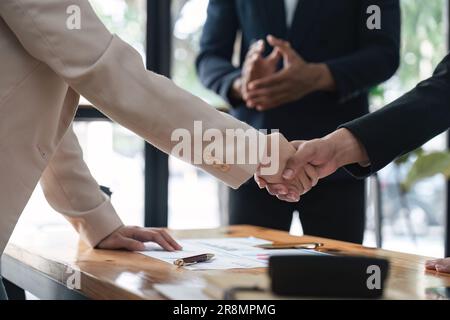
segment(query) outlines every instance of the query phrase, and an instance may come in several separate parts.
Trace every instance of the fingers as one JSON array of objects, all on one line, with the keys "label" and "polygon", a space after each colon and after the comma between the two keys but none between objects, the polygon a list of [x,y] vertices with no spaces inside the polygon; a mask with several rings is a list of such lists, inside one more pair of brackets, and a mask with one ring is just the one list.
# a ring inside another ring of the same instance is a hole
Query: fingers
[{"label": "fingers", "polygon": [[248,106],[255,107],[258,111],[262,111],[271,108],[276,107],[288,101],[290,97],[289,92],[290,83],[283,81],[276,84],[272,86],[259,89],[250,89],[253,82],[249,83],[249,89],[244,96]]},{"label": "fingers", "polygon": [[308,147],[308,143],[303,143],[297,150],[296,154],[288,160],[285,169],[283,173],[283,178],[287,180],[291,180],[295,178],[300,168],[302,168],[309,163],[314,154],[314,148]]},{"label": "fingers", "polygon": [[182,246],[171,236],[169,234],[166,230],[162,229],[161,230],[161,234],[170,245],[176,250],[182,250]]},{"label": "fingers", "polygon": [[281,184],[268,184],[265,189],[269,192],[268,193],[274,196],[283,201],[292,202],[298,202],[300,199],[300,195],[304,193],[303,187],[299,184],[298,186]]},{"label": "fingers", "polygon": [[430,260],[426,262],[425,266],[427,270],[434,270],[438,272],[445,273],[450,273],[450,258],[445,258],[447,259],[440,259]]},{"label": "fingers", "polygon": [[287,101],[289,100],[289,95],[284,93],[283,93],[272,96],[264,96],[257,99],[249,100],[248,104],[253,106],[259,111],[263,111],[279,106],[283,104]]},{"label": "fingers", "polygon": [[312,187],[315,187],[318,183],[319,179],[319,175],[318,171],[311,165],[309,164],[305,166],[306,175],[307,175],[311,182]]},{"label": "fingers", "polygon": [[279,200],[291,203],[296,203],[300,201],[300,197],[297,197],[293,195],[289,195],[285,196],[281,195],[278,195],[277,197]]},{"label": "fingers", "polygon": [[436,267],[436,271],[443,273],[450,273],[450,263],[448,262],[445,264],[436,264],[435,269]]},{"label": "fingers", "polygon": [[263,53],[265,49],[265,45],[264,40],[260,39],[252,44],[249,49],[246,56],[249,57],[255,54],[261,54]]},{"label": "fingers", "polygon": [[290,85],[289,84],[285,82],[280,82],[282,83],[278,83],[273,86],[259,89],[249,90],[246,96],[247,101],[248,100],[255,100],[261,98],[273,97],[274,95],[278,95],[283,93],[288,89]]},{"label": "fingers", "polygon": [[300,196],[305,193],[303,188],[300,184],[296,187],[292,185],[289,185],[289,190],[287,195],[286,196],[288,202],[299,202],[300,200]]},{"label": "fingers", "polygon": [[111,234],[103,240],[96,247],[100,249],[113,250],[118,250],[122,249],[132,251],[142,251],[146,249],[144,243],[129,236],[130,232],[134,227],[126,227],[124,226]]},{"label": "fingers", "polygon": [[296,141],[292,141],[290,142],[292,146],[296,149],[297,149],[303,144],[308,141],[302,140],[294,140]]},{"label": "fingers", "polygon": [[290,70],[286,69],[284,69],[272,75],[270,75],[264,78],[255,80],[249,83],[248,86],[249,90],[253,90],[265,88],[269,88],[279,84],[285,80],[289,75]]},{"label": "fingers", "polygon": [[301,183],[303,187],[303,193],[301,194],[304,194],[308,192],[312,189],[312,183],[311,181],[308,177],[305,171],[306,170],[300,170],[297,176]]},{"label": "fingers", "polygon": [[289,192],[289,188],[285,185],[281,184],[268,184],[266,187],[268,193],[274,196],[281,195],[287,196]]},{"label": "fingers", "polygon": [[114,249],[125,249],[131,251],[141,251],[145,250],[145,246],[143,242],[133,239],[121,236],[116,239],[116,243],[112,245]]},{"label": "fingers", "polygon": [[290,42],[275,37],[271,35],[270,34],[267,38],[268,43],[272,46],[277,48],[280,52],[284,56],[289,59],[297,55],[294,49],[292,49]]},{"label": "fingers", "polygon": [[268,35],[266,39],[267,39],[268,43],[272,46],[277,47],[290,47],[290,43],[289,42],[276,37],[272,35]]},{"label": "fingers", "polygon": [[274,47],[271,53],[266,59],[270,64],[275,65],[280,61],[282,57],[281,53],[278,48]]},{"label": "fingers", "polygon": [[[281,185],[274,186],[272,185],[267,185],[267,190],[271,195],[275,196],[280,200],[287,202],[294,203],[299,201],[300,199],[300,193],[294,189],[289,189],[285,187],[286,186],[281,187]],[[281,190],[276,188],[285,188],[286,188],[287,192],[286,193],[284,192],[280,193],[277,191]]]},{"label": "fingers", "polygon": [[255,174],[254,177],[254,179],[260,189],[262,189],[266,188],[267,184],[267,182],[257,174]]},{"label": "fingers", "polygon": [[133,234],[133,238],[145,242],[152,241],[160,245],[164,249],[168,251],[173,251],[182,249],[181,247],[166,231],[162,229],[142,228],[137,228]]},{"label": "fingers", "polygon": [[438,261],[442,260],[441,259],[438,259],[434,260],[430,260],[426,261],[425,266],[427,270],[435,270],[435,267]]}]

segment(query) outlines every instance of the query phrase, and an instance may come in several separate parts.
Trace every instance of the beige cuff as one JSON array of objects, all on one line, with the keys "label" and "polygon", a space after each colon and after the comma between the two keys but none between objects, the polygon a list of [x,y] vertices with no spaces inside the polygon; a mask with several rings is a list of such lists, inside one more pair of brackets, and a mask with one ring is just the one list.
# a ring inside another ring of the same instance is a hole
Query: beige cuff
[{"label": "beige cuff", "polygon": [[75,228],[80,235],[80,238],[90,245],[92,247],[94,247],[105,238],[123,225],[122,221],[117,214],[108,197],[105,194],[105,201],[97,207],[89,211],[83,213],[76,217],[65,216]]}]

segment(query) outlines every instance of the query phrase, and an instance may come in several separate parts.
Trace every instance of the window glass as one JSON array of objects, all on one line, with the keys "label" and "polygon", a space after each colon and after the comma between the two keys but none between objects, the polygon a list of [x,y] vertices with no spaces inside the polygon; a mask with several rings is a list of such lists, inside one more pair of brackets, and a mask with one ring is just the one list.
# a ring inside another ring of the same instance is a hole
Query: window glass
[{"label": "window glass", "polygon": [[[440,175],[425,179],[419,182],[407,193],[401,193],[400,182],[404,180],[416,157],[412,156],[405,164],[399,165],[392,164],[380,172],[382,199],[384,247],[388,249],[417,253],[432,256],[443,256],[444,252],[445,217],[446,207],[446,180]],[[374,90],[372,100],[372,106],[374,110],[380,108],[413,88],[420,81],[430,77],[437,64],[445,55],[447,51],[446,44],[446,0],[431,1],[411,0],[402,0],[402,42],[401,65],[397,73],[391,80]],[[426,152],[446,149],[446,135],[441,135],[423,146]],[[366,235],[366,244],[374,244],[374,220],[369,217]]]},{"label": "window glass", "polygon": [[[217,227],[226,213],[222,209],[221,203],[225,203],[226,189],[220,182],[201,171],[170,156],[169,163],[169,227],[180,229]],[[209,0],[172,0],[173,39],[172,72],[172,79],[181,87],[200,97],[213,106],[220,108],[226,106],[222,99],[202,86],[198,78],[195,68],[195,60],[199,50],[199,41],[206,18],[206,11]]]},{"label": "window glass", "polygon": [[[120,126],[107,121],[78,122],[74,123],[74,129],[78,137],[84,153],[84,157],[92,173],[100,184],[110,188],[113,193],[112,202],[124,222],[128,224],[142,225],[144,220],[144,142],[134,134]],[[145,58],[146,4],[146,0],[90,0],[91,4],[102,21],[112,33],[116,33],[124,40],[131,44]],[[39,228],[43,226],[67,224],[63,218],[54,212],[47,203],[38,185],[22,216],[20,226],[24,228]],[[81,104],[89,104],[86,100],[82,99]]]}]

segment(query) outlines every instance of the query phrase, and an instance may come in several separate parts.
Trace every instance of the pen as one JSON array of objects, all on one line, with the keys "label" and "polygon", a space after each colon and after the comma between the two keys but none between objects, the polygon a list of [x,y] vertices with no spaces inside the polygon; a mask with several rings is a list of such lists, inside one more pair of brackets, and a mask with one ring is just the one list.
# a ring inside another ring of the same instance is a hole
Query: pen
[{"label": "pen", "polygon": [[320,248],[324,246],[324,244],[322,243],[317,243],[313,242],[311,243],[277,243],[269,244],[257,245],[258,248],[263,249],[273,250],[276,249],[308,249],[312,250]]},{"label": "pen", "polygon": [[214,254],[211,254],[207,253],[209,254],[204,254],[178,259],[174,261],[174,264],[181,267],[182,266],[188,266],[194,264],[210,261],[214,256]]}]

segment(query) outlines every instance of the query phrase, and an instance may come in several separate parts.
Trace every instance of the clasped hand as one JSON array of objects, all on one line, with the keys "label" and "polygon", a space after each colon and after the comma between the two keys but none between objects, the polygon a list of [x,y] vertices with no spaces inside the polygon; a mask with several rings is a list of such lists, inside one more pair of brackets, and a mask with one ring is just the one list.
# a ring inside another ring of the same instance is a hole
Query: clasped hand
[{"label": "clasped hand", "polygon": [[264,175],[262,172],[263,164],[255,175],[255,180],[261,189],[266,188],[270,194],[277,197],[281,200],[289,202],[299,202],[300,196],[307,192],[317,184],[320,177],[319,175],[321,171],[311,163],[305,162],[296,155],[300,154],[303,158],[303,147],[306,143],[302,141],[295,141],[290,143],[280,134],[273,134],[270,136],[277,138],[279,145],[279,157],[270,157],[278,160],[277,168],[278,172],[272,175]]},{"label": "clasped hand", "polygon": [[370,163],[367,153],[364,147],[360,142],[349,130],[342,128],[322,138],[309,141],[294,141],[290,143],[290,148],[285,146],[280,149],[280,153],[285,153],[285,156],[280,156],[280,173],[274,177],[265,177],[258,173],[255,176],[255,180],[260,188],[266,188],[270,194],[276,196],[281,200],[292,202],[298,202],[303,194],[311,190],[312,187],[316,186],[319,180],[332,174],[339,168],[348,164],[357,163],[362,166],[368,166]]},{"label": "clasped hand", "polygon": [[[241,77],[236,79],[232,88],[231,95],[233,99],[242,100],[246,103],[247,107],[259,111],[266,111],[300,99],[310,93],[321,90],[332,91],[335,89],[335,82],[327,65],[323,63],[313,63],[305,61],[302,56],[294,50],[289,42],[270,35],[267,38],[267,43],[273,47],[272,52],[266,57],[264,57],[265,47],[265,43],[262,39],[256,42],[250,47],[243,64]],[[278,69],[281,62],[283,66],[281,70]]]}]

